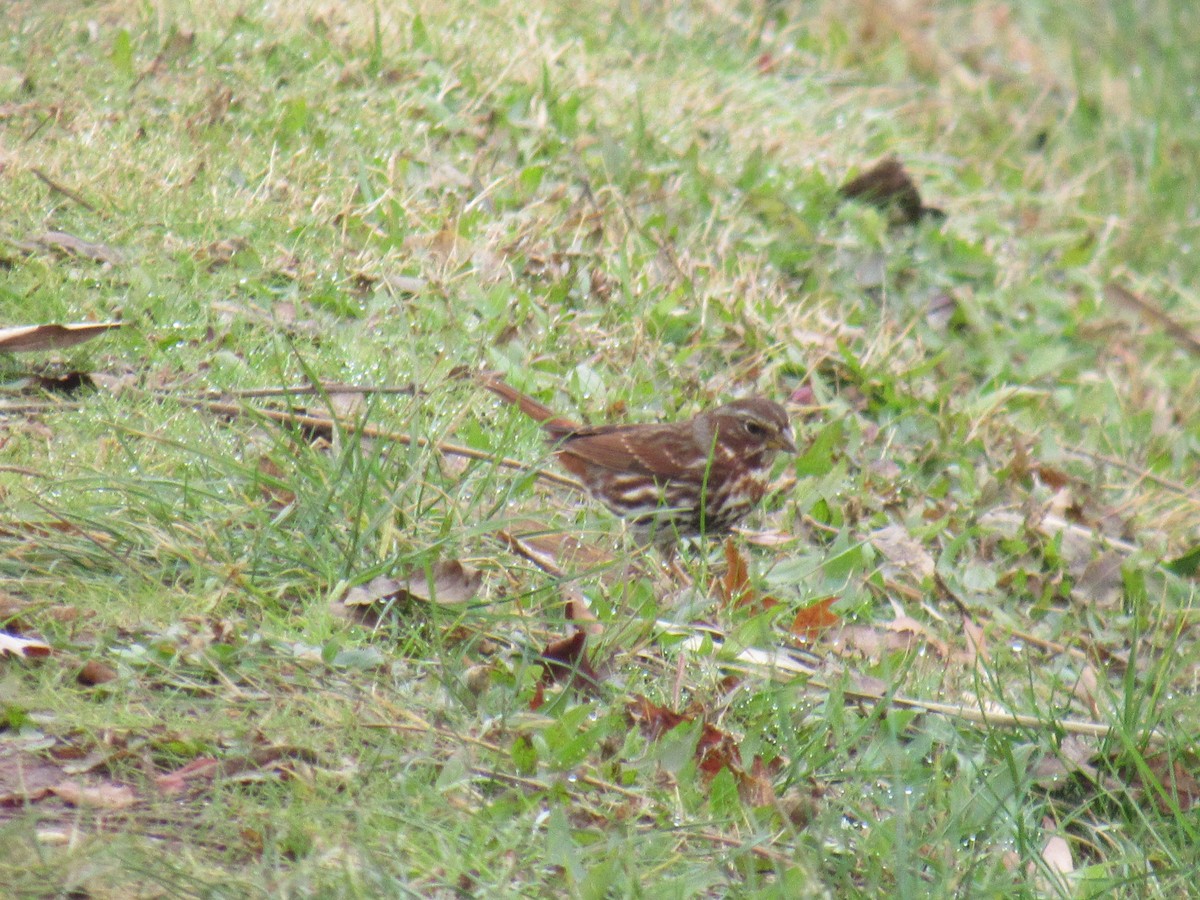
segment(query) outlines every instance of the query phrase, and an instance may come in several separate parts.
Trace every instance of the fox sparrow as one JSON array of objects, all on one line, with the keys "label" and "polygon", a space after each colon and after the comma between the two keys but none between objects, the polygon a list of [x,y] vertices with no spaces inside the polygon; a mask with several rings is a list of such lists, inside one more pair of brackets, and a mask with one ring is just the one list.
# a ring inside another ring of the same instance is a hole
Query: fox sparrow
[{"label": "fox sparrow", "polygon": [[777,451],[795,452],[787,415],[780,404],[761,398],[738,400],[678,423],[585,426],[555,415],[552,410],[493,375],[484,377],[484,386],[537,421],[547,433],[559,463],[580,480],[589,493],[612,511],[630,521],[639,540],[667,547],[678,538],[727,532],[759,503],[765,493],[770,466]]}]

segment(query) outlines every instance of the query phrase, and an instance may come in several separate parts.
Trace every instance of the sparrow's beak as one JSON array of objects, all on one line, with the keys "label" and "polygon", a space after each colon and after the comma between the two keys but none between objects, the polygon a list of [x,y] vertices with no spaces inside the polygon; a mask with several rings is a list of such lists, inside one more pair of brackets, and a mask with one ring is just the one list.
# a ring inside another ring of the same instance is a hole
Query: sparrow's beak
[{"label": "sparrow's beak", "polygon": [[773,449],[786,451],[793,454],[798,452],[793,442],[790,428],[785,428],[776,435],[769,445]]}]

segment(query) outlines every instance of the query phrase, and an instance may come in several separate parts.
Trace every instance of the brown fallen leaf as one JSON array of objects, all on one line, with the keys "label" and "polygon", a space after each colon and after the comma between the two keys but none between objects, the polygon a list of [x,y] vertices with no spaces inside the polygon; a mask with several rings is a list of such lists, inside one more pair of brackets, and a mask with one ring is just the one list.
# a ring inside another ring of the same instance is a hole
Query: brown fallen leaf
[{"label": "brown fallen leaf", "polygon": [[915,540],[901,524],[891,524],[869,535],[870,542],[896,571],[906,573],[919,583],[932,578],[937,570],[932,557],[919,541]]},{"label": "brown fallen leaf", "polygon": [[220,763],[212,757],[202,757],[190,761],[179,769],[173,772],[155,778],[155,783],[161,792],[168,795],[180,793],[185,790],[188,782],[214,778]]},{"label": "brown fallen leaf", "polygon": [[214,271],[229,264],[237,254],[250,248],[250,243],[247,239],[240,237],[233,237],[215,241],[196,251],[193,256],[199,261],[207,264],[208,271]]},{"label": "brown fallen leaf", "polygon": [[552,642],[543,649],[540,658],[544,665],[542,685],[559,684],[591,690],[595,690],[601,685],[602,678],[592,665],[585,652],[587,634],[582,631],[577,631],[568,637]]},{"label": "brown fallen leaf", "polygon": [[41,235],[16,244],[19,249],[29,252],[48,250],[60,256],[86,259],[91,261],[114,266],[121,264],[125,258],[124,253],[103,243],[88,241],[66,232],[58,231],[49,231]]},{"label": "brown fallen leaf", "polygon": [[899,635],[911,635],[922,641],[941,658],[945,659],[950,655],[947,644],[934,636],[924,624],[906,615],[898,615],[894,620],[886,624],[887,630]]},{"label": "brown fallen leaf", "polygon": [[653,742],[683,722],[690,720],[686,717],[672,711],[661,705],[652,702],[642,695],[634,695],[626,705],[626,712],[632,724],[637,724],[645,737]]},{"label": "brown fallen leaf", "polygon": [[[782,768],[782,760],[777,759],[769,766],[763,763],[761,757],[755,757],[749,772],[743,769],[737,740],[732,734],[708,722],[703,722],[694,754],[698,769],[708,781],[726,768],[734,775],[742,801],[755,807],[775,803],[775,792],[770,776]],[[663,706],[652,702],[642,695],[634,695],[626,705],[626,712],[631,724],[636,725],[647,740],[656,741],[679,725],[696,721],[693,717],[677,713]]]},{"label": "brown fallen leaf", "polygon": [[726,570],[723,576],[714,583],[713,590],[725,606],[734,608],[747,609],[753,614],[764,612],[780,605],[780,601],[773,597],[759,594],[752,585],[747,561],[737,548],[732,538],[727,538],[724,547]]},{"label": "brown fallen leaf", "polygon": [[19,656],[29,658],[39,658],[49,656],[51,652],[51,646],[38,640],[19,637],[5,632],[0,632],[0,657],[8,655]]},{"label": "brown fallen leaf", "polygon": [[456,560],[444,560],[434,563],[428,570],[414,569],[401,577],[378,576],[366,584],[352,587],[335,607],[339,606],[358,615],[366,612],[363,608],[383,603],[417,601],[432,602],[442,605],[455,605],[469,602],[475,595],[482,582],[482,572],[465,566]]},{"label": "brown fallen leaf", "polygon": [[574,623],[576,627],[592,636],[603,634],[604,628],[591,608],[582,592],[572,584],[567,583],[562,586],[561,590],[564,597],[564,611],[567,621]]},{"label": "brown fallen leaf", "polygon": [[280,511],[286,509],[296,502],[296,493],[287,486],[286,475],[281,467],[267,455],[261,455],[257,466],[258,484],[259,491],[273,510]]},{"label": "brown fallen leaf", "polygon": [[799,610],[796,615],[790,630],[792,635],[804,642],[814,641],[823,631],[837,625],[841,620],[840,616],[830,610],[830,606],[837,600],[837,596],[830,596],[819,600]]},{"label": "brown fallen leaf", "polygon": [[84,342],[105,331],[122,327],[122,322],[47,324],[19,326],[0,329],[0,352],[19,352],[54,349],[64,349]]},{"label": "brown fallen leaf", "polygon": [[733,540],[730,538],[725,541],[724,550],[726,562],[726,571],[714,586],[723,604],[736,608],[754,600],[754,592],[749,575],[748,566],[743,556],[739,553]]},{"label": "brown fallen leaf", "polygon": [[[1074,863],[1070,847],[1066,839],[1060,833],[1052,832],[1047,839],[1042,851],[1042,858],[1053,878],[1052,883],[1042,885],[1048,895],[1057,895],[1062,891],[1070,895],[1064,878],[1074,872]],[[1050,829],[1055,828],[1053,821],[1048,819],[1043,822],[1043,828]],[[1052,879],[1043,879],[1048,882]]]},{"label": "brown fallen leaf", "polygon": [[115,670],[103,663],[93,659],[86,662],[80,669],[76,676],[77,682],[86,686],[95,686],[107,683],[117,679],[118,674]]},{"label": "brown fallen leaf", "polygon": [[924,205],[916,185],[899,160],[893,156],[881,160],[865,172],[842,184],[838,191],[839,196],[845,199],[868,204],[891,212],[896,224],[914,224],[927,217],[945,219],[945,214],[942,210]]},{"label": "brown fallen leaf", "polygon": [[[1161,750],[1146,757],[1144,762],[1159,785],[1147,792],[1163,814],[1169,814],[1176,802],[1181,812],[1189,812],[1200,803],[1200,781],[1194,773],[1200,771],[1200,763],[1194,755],[1171,754]],[[1135,776],[1134,783],[1142,785],[1141,776]]]},{"label": "brown fallen leaf", "polygon": [[974,664],[977,659],[986,663],[991,661],[986,647],[984,630],[982,626],[965,617],[962,624],[966,646],[963,652],[963,661],[969,664]]},{"label": "brown fallen leaf", "polygon": [[465,603],[473,599],[482,583],[482,572],[468,567],[456,560],[444,560],[436,563],[426,571],[417,569],[409,574],[404,584],[404,589],[412,598],[448,605]]},{"label": "brown fallen leaf", "polygon": [[615,557],[610,553],[563,532],[549,529],[543,524],[530,520],[522,520],[509,529],[498,531],[497,535],[515,553],[527,559],[551,575],[561,576],[570,571],[599,572],[603,580],[611,582],[622,576],[623,568],[614,565]]},{"label": "brown fallen leaf", "polygon": [[47,796],[52,788],[64,780],[64,771],[62,767],[38,754],[23,751],[15,746],[5,747],[0,744],[0,808],[27,805]]},{"label": "brown fallen leaf", "polygon": [[126,786],[108,782],[90,785],[71,780],[67,780],[59,783],[50,789],[52,793],[74,806],[107,809],[124,809],[134,805],[138,800],[132,789]]},{"label": "brown fallen leaf", "polygon": [[830,638],[835,648],[844,647],[846,651],[860,654],[869,659],[878,659],[886,652],[902,651],[907,652],[915,646],[914,636],[893,632],[866,625],[847,625],[832,633]]}]

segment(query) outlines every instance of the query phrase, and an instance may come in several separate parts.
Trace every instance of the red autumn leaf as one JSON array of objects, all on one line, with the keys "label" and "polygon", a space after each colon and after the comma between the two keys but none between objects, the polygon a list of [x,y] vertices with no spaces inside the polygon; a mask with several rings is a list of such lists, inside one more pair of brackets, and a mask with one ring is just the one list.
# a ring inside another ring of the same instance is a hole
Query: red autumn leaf
[{"label": "red autumn leaf", "polygon": [[726,569],[725,574],[716,584],[718,596],[725,605],[735,608],[747,608],[753,613],[760,613],[779,605],[779,601],[773,597],[759,595],[751,583],[747,562],[738,550],[732,539],[727,539],[724,546]]},{"label": "red autumn leaf", "polygon": [[592,666],[585,653],[586,633],[582,631],[577,631],[568,637],[551,643],[542,651],[541,658],[544,665],[543,684],[561,683],[569,686],[595,689],[599,685],[602,679]]},{"label": "red autumn leaf", "polygon": [[740,770],[740,756],[735,740],[732,735],[706,722],[696,748],[697,767],[707,776],[712,777],[725,768],[729,768],[737,775]]},{"label": "red autumn leaf", "polygon": [[753,600],[754,593],[750,581],[748,567],[745,560],[737,549],[732,539],[727,539],[724,546],[726,564],[726,571],[718,583],[721,598],[727,606],[739,607]]},{"label": "red autumn leaf", "polygon": [[836,600],[836,596],[829,596],[807,606],[798,611],[791,627],[791,633],[796,637],[806,642],[815,640],[822,631],[838,624],[842,619],[829,609]]},{"label": "red autumn leaf", "polygon": [[664,707],[653,703],[641,695],[635,695],[627,705],[627,712],[633,723],[637,724],[645,737],[652,741],[659,739],[666,733],[689,719]]},{"label": "red autumn leaf", "polygon": [[[740,774],[740,757],[735,740],[732,735],[708,723],[704,723],[695,751],[695,757],[700,771],[709,777],[715,776],[721,769],[728,767],[736,774]],[[631,720],[648,740],[655,741],[679,725],[695,720],[650,701],[642,695],[636,695],[628,703],[627,712]]]},{"label": "red autumn leaf", "polygon": [[541,708],[545,701],[544,684],[540,680],[535,687],[534,694],[530,701],[530,711],[536,711]]}]

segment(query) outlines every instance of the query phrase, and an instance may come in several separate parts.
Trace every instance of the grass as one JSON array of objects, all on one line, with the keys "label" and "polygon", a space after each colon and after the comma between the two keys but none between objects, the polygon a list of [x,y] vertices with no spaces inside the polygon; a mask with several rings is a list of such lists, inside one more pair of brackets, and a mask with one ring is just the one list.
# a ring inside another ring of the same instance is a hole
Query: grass
[{"label": "grass", "polygon": [[[1187,4],[1112,1],[1076,21],[1052,4],[710,4],[297,4],[264,10],[164,0],[156,4],[11,3],[0,42],[0,316],[6,324],[121,318],[126,327],[70,351],[3,358],[9,412],[0,439],[0,614],[6,630],[46,640],[48,658],[0,661],[0,883],[11,896],[809,896],[1181,896],[1198,871],[1196,725],[1197,372],[1191,352],[1154,318],[1113,303],[1109,283],[1119,283],[1186,328],[1196,319],[1197,71],[1185,37],[1200,24]],[[732,394],[790,397],[801,455],[778,465],[780,489],[754,521],[772,540],[741,544],[755,586],[780,602],[762,614],[708,597],[726,559],[715,545],[685,552],[695,591],[656,569],[620,578],[633,547],[604,512],[487,456],[548,463],[537,429],[463,375],[492,368],[569,416],[650,420],[685,416]],[[484,572],[482,587],[466,604],[394,599],[372,627],[343,614],[347,588],[431,566],[452,559]],[[836,186],[888,153],[899,157],[946,219],[897,229],[877,209],[837,203]],[[587,596],[604,629],[587,642],[601,689],[542,686],[543,648],[568,633],[562,597],[573,588]],[[516,553],[498,535],[530,518],[617,557],[552,575]],[[804,674],[749,661],[742,651],[783,646],[797,611],[832,595],[841,624],[806,645]],[[291,404],[410,437],[399,443],[340,428],[325,441],[254,411]],[[120,249],[116,266],[19,245],[52,229]],[[18,802],[37,777],[131,791],[132,802],[44,795]],[[50,398],[24,378],[67,371],[93,372],[101,388]],[[249,389],[337,383],[395,391],[250,397]],[[704,721],[736,744],[739,762],[706,768]],[[636,697],[691,719],[661,734],[636,718]],[[208,390],[234,397],[244,412],[231,418],[196,404]],[[117,675],[99,686],[76,681],[88,659]],[[468,446],[484,459],[441,455],[438,442]]]}]

